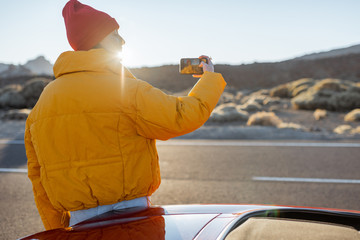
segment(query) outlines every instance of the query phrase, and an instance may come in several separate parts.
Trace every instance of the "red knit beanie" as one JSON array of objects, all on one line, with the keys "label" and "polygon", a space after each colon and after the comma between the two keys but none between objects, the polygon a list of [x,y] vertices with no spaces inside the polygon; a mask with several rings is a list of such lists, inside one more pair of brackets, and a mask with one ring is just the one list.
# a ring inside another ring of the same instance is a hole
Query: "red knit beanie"
[{"label": "red knit beanie", "polygon": [[76,0],[70,0],[65,6],[62,12],[64,19],[67,33],[67,37],[69,42],[71,46],[75,51],[80,50],[89,50],[97,44],[113,31],[119,28],[119,26],[115,19],[111,17],[107,14],[103,12],[97,10],[87,5],[81,3]]}]

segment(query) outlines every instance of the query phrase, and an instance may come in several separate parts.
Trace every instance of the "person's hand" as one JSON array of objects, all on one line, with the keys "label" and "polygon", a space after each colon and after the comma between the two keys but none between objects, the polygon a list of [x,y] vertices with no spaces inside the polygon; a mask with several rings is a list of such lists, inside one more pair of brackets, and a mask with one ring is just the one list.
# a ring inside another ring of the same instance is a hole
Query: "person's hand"
[{"label": "person's hand", "polygon": [[[203,68],[203,72],[207,71],[210,72],[214,72],[214,66],[212,62],[210,57],[203,55],[198,58],[200,59],[207,59],[207,63],[206,63],[202,61],[200,65],[199,66]],[[194,78],[199,78],[203,75],[193,75]]]}]

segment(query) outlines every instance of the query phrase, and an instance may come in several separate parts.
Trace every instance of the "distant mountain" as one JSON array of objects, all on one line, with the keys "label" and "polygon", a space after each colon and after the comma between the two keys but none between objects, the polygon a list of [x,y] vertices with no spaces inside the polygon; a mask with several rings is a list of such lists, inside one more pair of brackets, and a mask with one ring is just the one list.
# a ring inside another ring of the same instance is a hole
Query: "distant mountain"
[{"label": "distant mountain", "polygon": [[35,76],[42,76],[51,78],[52,74],[53,76],[52,64],[48,61],[42,56],[40,56],[32,60],[29,60],[26,64],[22,65],[17,65],[0,63],[0,88],[9,84],[23,84],[27,81]]},{"label": "distant mountain", "polygon": [[269,88],[302,78],[311,78],[315,79],[334,78],[353,81],[360,82],[360,54],[350,54],[348,55],[342,55],[335,57],[322,58],[311,60],[294,60],[296,59],[274,63],[256,63],[247,65],[233,66],[220,65],[215,67],[215,70],[221,72],[228,81],[229,85],[239,89],[252,89]]},{"label": "distant mountain", "polygon": [[7,78],[12,78],[22,76],[28,76],[35,75],[32,71],[21,65],[14,65],[10,64],[5,68],[3,68],[7,70],[5,70],[0,72],[0,78],[6,79]]},{"label": "distant mountain", "polygon": [[[258,63],[238,65],[216,65],[214,70],[223,74],[229,86],[239,89],[254,89],[267,88],[291,81],[301,78],[313,78],[317,79],[326,78],[338,78],[346,80],[360,81],[360,44],[351,47],[332,50],[327,52],[323,52],[311,54],[281,62]],[[131,69],[135,76],[139,78],[147,81],[157,87],[170,91],[181,91],[185,89],[191,88],[195,81],[191,76],[183,75],[178,74],[178,65],[165,66],[149,68],[139,68]]]},{"label": "distant mountain", "polygon": [[0,88],[9,84],[23,84],[27,81],[35,76],[42,76],[51,77],[53,74],[53,65],[47,60],[42,56],[40,56],[32,60],[29,60],[26,64],[22,65],[17,65],[0,63]]},{"label": "distant mountain", "polygon": [[24,65],[23,66],[28,69],[34,73],[38,75],[53,75],[53,65],[47,60],[46,60],[44,56],[40,56],[35,59],[31,60],[30,60]]},{"label": "distant mountain", "polygon": [[295,60],[314,60],[324,58],[336,57],[344,55],[355,54],[360,54],[360,44],[345,48],[336,49],[329,51],[322,52],[304,55],[304,56],[293,59]]},{"label": "distant mountain", "polygon": [[7,64],[0,63],[0,73],[8,69],[9,67],[9,65]]},{"label": "distant mountain", "polygon": [[[294,59],[281,62],[269,63],[258,63],[243,65],[215,65],[215,71],[222,73],[229,86],[238,89],[245,89],[254,90],[264,88],[269,88],[302,78],[312,78],[316,79],[331,78],[336,78],[358,82],[360,81],[360,54],[350,54],[335,57],[323,58],[312,60],[296,60]],[[179,74],[177,65],[164,66],[152,68],[143,68],[131,69],[135,76],[146,81],[159,88],[174,92],[178,92],[192,87],[197,80],[189,76]]]},{"label": "distant mountain", "polygon": [[[360,44],[351,47],[333,50],[325,52],[311,54],[281,62],[258,63],[238,65],[215,65],[215,71],[222,73],[229,86],[239,89],[247,89],[252,90],[272,87],[301,78],[313,78],[317,79],[326,78],[336,78],[360,82]],[[178,65],[166,65],[168,66],[135,68],[130,69],[137,78],[144,80],[159,88],[172,92],[179,92],[192,87],[197,80],[188,75],[180,75],[178,69]],[[0,64],[0,87],[9,84],[22,84],[36,75],[45,75],[52,76],[53,72],[51,63],[41,56],[29,61],[23,65],[18,65]]]}]

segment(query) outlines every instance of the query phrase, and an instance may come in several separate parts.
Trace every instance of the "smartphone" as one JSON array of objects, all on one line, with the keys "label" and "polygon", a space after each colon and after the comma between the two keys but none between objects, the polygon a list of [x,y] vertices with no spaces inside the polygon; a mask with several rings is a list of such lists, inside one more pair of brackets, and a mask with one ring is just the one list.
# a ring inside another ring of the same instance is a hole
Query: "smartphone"
[{"label": "smartphone", "polygon": [[199,66],[201,62],[203,62],[207,63],[207,59],[205,58],[199,59],[201,58],[182,58],[181,60],[180,58],[179,72],[182,74],[194,74],[199,75],[203,74],[203,68]]}]

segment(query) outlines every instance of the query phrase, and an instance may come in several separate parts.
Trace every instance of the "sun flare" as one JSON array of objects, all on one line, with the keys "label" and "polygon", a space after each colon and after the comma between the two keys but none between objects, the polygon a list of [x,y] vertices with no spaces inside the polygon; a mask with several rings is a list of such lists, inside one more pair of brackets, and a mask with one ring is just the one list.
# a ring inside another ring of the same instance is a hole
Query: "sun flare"
[{"label": "sun flare", "polygon": [[129,62],[129,58],[131,58],[131,54],[130,56],[129,52],[128,48],[127,48],[123,46],[122,51],[117,54],[117,56],[120,60],[123,65],[127,65]]},{"label": "sun flare", "polygon": [[117,53],[117,57],[123,64],[124,56],[124,55],[122,51]]}]

